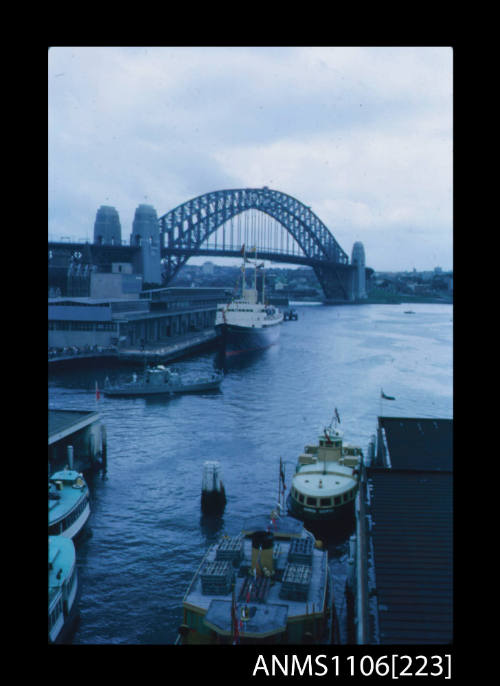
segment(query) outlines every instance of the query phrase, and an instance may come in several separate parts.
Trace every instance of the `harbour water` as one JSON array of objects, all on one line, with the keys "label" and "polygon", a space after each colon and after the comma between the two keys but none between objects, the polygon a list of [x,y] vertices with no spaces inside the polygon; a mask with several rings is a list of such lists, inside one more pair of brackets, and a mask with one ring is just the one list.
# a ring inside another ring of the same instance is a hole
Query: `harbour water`
[{"label": "harbour water", "polygon": [[[363,305],[329,306],[297,304],[298,320],[283,323],[279,343],[268,350],[228,362],[220,392],[152,399],[103,397],[96,401],[95,382],[102,388],[107,375],[111,382],[127,381],[138,368],[119,366],[51,371],[49,379],[49,408],[98,410],[107,429],[108,473],[90,478],[91,512],[87,535],[77,546],[77,561],[81,588],[80,607],[81,618],[72,640],[73,644],[173,644],[182,620],[182,597],[207,548],[225,532],[236,535],[247,516],[271,512],[277,501],[280,456],[285,464],[286,481],[289,486],[297,457],[339,410],[345,440],[361,446],[365,454],[379,415],[452,418],[453,414],[453,305],[412,304],[413,314],[407,314],[408,305]],[[219,460],[228,501],[222,518],[203,518],[200,507],[202,471],[205,460]],[[328,540],[338,613],[345,616],[343,593],[347,571],[348,531]],[[217,352],[207,352],[173,363],[182,371],[206,373],[221,364]],[[396,400],[381,400],[381,389]],[[344,625],[341,636],[344,642],[349,639]]]}]

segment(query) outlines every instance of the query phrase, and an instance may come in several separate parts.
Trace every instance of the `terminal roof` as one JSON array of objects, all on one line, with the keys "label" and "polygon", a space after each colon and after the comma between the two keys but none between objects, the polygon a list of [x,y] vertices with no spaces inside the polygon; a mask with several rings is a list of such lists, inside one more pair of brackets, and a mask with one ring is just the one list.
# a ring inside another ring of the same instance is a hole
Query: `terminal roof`
[{"label": "terminal roof", "polygon": [[435,471],[388,469],[368,469],[368,478],[371,483],[370,511],[372,522],[372,539],[377,595],[379,642],[383,644],[451,643],[453,636],[453,494],[452,474]]}]

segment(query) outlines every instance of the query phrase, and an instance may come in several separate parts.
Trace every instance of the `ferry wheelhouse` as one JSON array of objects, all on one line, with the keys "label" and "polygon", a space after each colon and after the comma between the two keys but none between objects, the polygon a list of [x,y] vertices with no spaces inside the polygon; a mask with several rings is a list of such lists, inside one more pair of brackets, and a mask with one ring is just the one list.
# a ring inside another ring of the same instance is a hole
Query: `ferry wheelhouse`
[{"label": "ferry wheelhouse", "polygon": [[363,454],[361,448],[343,443],[342,433],[337,428],[329,425],[319,437],[318,444],[305,446],[304,453],[299,456],[287,501],[289,514],[304,521],[326,521],[352,511],[358,487]]}]

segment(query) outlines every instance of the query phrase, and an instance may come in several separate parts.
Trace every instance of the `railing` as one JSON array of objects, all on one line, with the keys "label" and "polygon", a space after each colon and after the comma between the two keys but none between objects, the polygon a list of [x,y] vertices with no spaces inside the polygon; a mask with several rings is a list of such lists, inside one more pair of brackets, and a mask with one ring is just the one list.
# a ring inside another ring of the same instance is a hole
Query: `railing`
[{"label": "railing", "polygon": [[63,348],[51,347],[48,348],[48,360],[53,361],[66,359],[100,357],[105,357],[114,356],[118,354],[117,348],[114,346],[85,346],[81,347],[75,346],[68,346]]}]

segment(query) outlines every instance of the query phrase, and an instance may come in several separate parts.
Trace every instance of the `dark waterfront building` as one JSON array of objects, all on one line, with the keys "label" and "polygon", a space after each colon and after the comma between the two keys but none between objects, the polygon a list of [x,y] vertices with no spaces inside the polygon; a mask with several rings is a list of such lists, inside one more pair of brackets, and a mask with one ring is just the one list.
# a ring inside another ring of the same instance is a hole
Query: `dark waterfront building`
[{"label": "dark waterfront building", "polygon": [[453,639],[453,419],[379,417],[377,457],[366,471],[366,493],[358,521],[359,555],[368,562],[358,565],[357,582],[358,586],[357,609],[358,636],[362,636],[364,644],[450,644]]},{"label": "dark waterfront building", "polygon": [[94,470],[103,468],[103,457],[106,451],[106,433],[98,412],[61,409],[48,409],[48,464],[50,473],[64,468],[68,463],[68,449],[71,445],[73,449],[74,468],[78,471]]},{"label": "dark waterfront building", "polygon": [[118,349],[165,345],[177,337],[214,329],[217,304],[226,300],[225,289],[213,288],[162,288],[142,291],[139,298],[49,298],[49,348],[96,346],[114,346]]},{"label": "dark waterfront building", "polygon": [[453,420],[446,419],[379,417],[376,465],[401,469],[426,469],[449,472],[453,472]]}]

